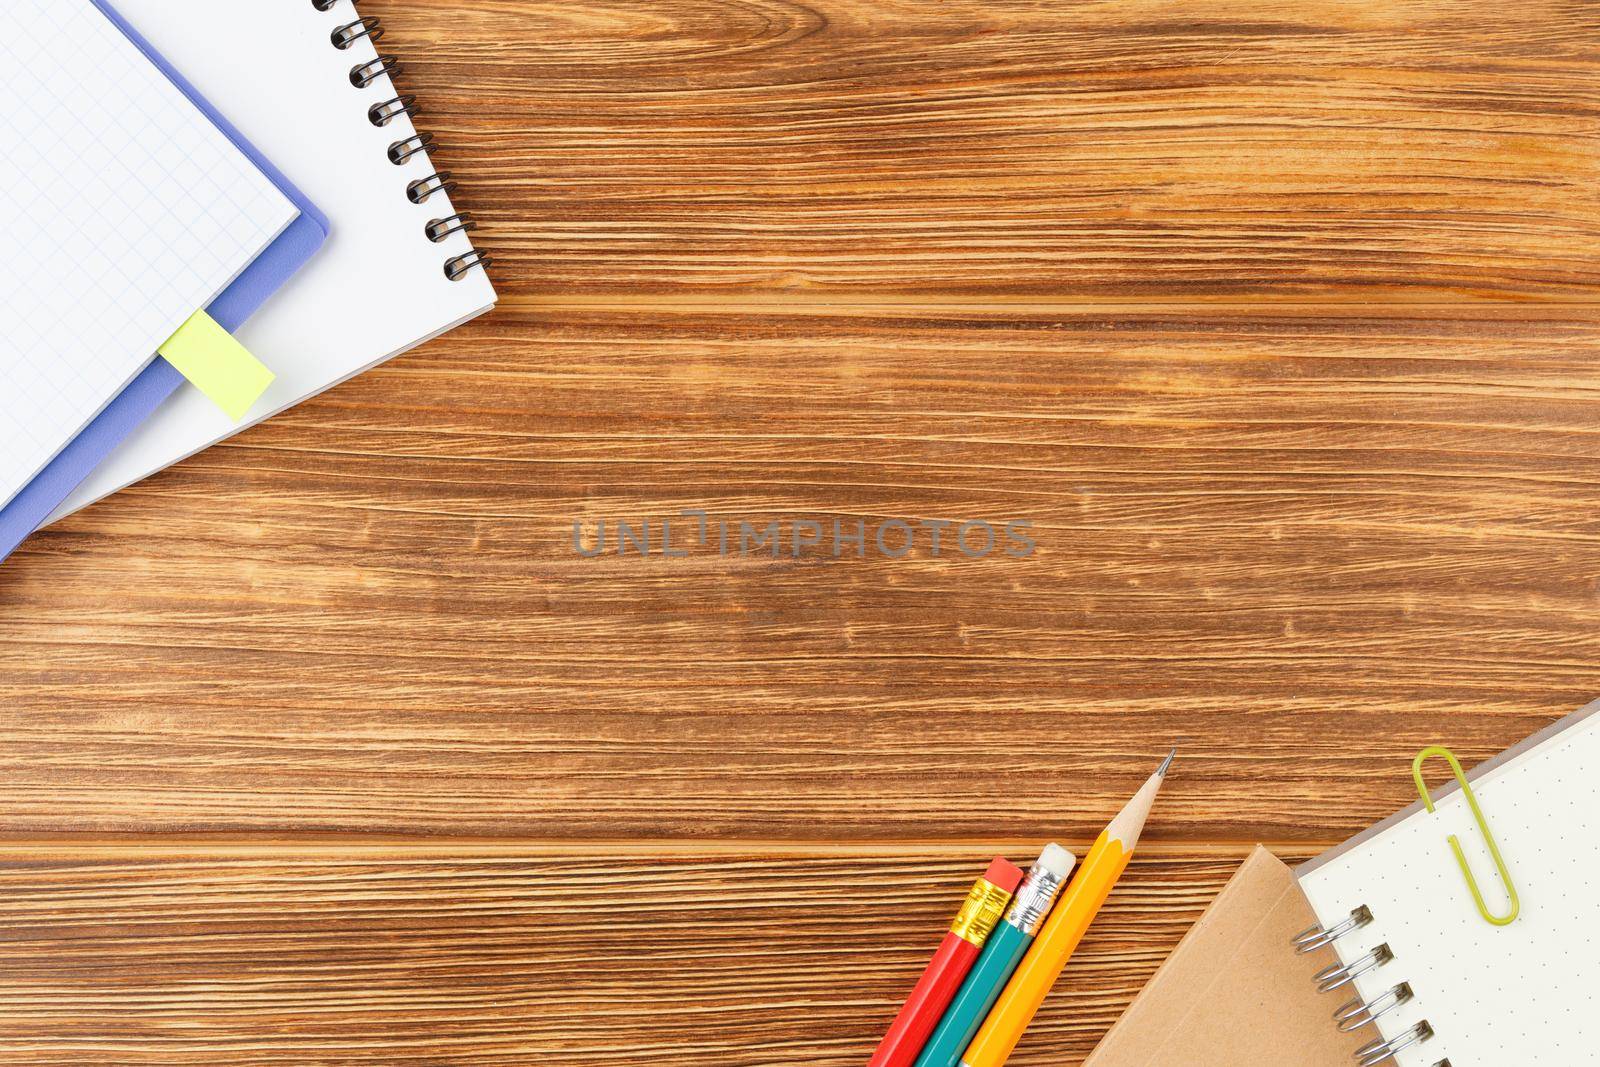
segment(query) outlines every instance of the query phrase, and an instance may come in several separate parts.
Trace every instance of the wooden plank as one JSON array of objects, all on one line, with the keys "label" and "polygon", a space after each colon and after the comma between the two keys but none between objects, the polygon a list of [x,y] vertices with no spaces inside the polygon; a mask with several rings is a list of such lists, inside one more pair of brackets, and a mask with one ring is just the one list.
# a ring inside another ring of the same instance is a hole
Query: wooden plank
[{"label": "wooden plank", "polygon": [[[344,830],[579,837],[736,835],[808,839],[1092,835],[1174,739],[1185,739],[1158,840],[1302,840],[1352,832],[1406,803],[1408,754],[1438,739],[1477,759],[1593,697],[1600,523],[1600,320],[1537,320],[1520,313],[1346,317],[1309,309],[1232,315],[1193,307],[1132,311],[685,314],[562,313],[522,305],[338,389],[44,533],[0,570],[0,809],[6,830]],[[1031,519],[1038,546],[1032,557],[933,555],[926,531],[908,557],[722,555],[710,544],[681,559],[573,553],[572,522],[671,517],[688,507],[729,522]]]},{"label": "wooden plank", "polygon": [[[1015,1064],[1077,1064],[1258,838],[1297,860],[1407,802],[1407,754],[1440,738],[1476,759],[1592,697],[1597,637],[1596,192],[1600,12],[1561,0],[1531,0],[1511,16],[1466,0],[1151,3],[688,0],[362,1],[381,16],[481,229],[508,306],[495,316],[203,455],[38,538],[0,570],[0,830],[346,831],[330,836],[0,840],[0,1059],[9,1064],[561,1064],[860,1064],[980,863],[1000,847],[1020,859],[1051,835],[1081,849],[1175,735],[1184,754],[1138,859]],[[733,523],[1029,518],[1039,550],[1029,558],[933,556],[925,534],[908,558],[724,557],[703,543],[681,559],[574,554],[571,523],[668,518],[687,507]],[[373,833],[542,835],[544,841],[372,838]]]},{"label": "wooden plank", "polygon": [[[8,842],[0,851],[0,1054],[8,1065],[170,1065],[519,1064],[547,1062],[594,1067],[650,1062],[690,1062],[715,1067],[796,1064],[855,1066],[865,1059],[989,852],[979,848],[843,852],[763,847],[661,856],[596,844],[563,849],[527,844],[364,845],[349,840],[326,844]],[[1072,964],[1013,1064],[1017,1067],[1079,1063],[1236,866],[1243,848],[1138,859]]]},{"label": "wooden plank", "polygon": [[406,59],[405,88],[419,93],[443,163],[465,180],[459,199],[487,222],[480,239],[499,259],[496,277],[516,292],[581,296],[779,291],[812,298],[891,293],[1151,297],[1448,300],[1485,297],[1594,299],[1600,158],[1600,10],[1566,0],[1531,0],[1509,13],[1474,0],[1307,1],[1290,6],[1257,0],[992,3],[988,0],[760,0],[608,0],[462,5],[452,0],[365,3],[388,22],[384,47]]}]

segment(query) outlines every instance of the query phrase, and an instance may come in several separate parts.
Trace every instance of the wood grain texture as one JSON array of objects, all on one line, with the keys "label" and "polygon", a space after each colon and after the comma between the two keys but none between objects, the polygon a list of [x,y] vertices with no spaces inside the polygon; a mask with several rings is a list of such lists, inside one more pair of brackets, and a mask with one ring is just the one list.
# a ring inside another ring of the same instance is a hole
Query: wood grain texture
[{"label": "wood grain texture", "polygon": [[[1407,757],[1441,738],[1475,761],[1594,697],[1600,624],[1600,310],[1595,309],[1600,12],[1570,0],[1533,0],[1512,10],[1460,0],[1279,4],[947,0],[416,0],[364,4],[388,34],[497,267],[500,311],[57,525],[0,567],[0,833],[46,835],[0,840],[0,1059],[9,1064],[561,1064],[840,1065],[861,1063],[976,867],[999,847],[1021,860],[1051,836],[1081,849],[1175,738],[1183,751],[1139,858],[1017,1063],[1078,1063],[1255,840],[1301,859],[1408,802]],[[907,559],[717,555],[581,558],[570,549],[572,522],[663,520],[692,507],[726,522],[1029,519],[1039,547],[1030,558],[933,556],[925,533]]]},{"label": "wood grain texture", "polygon": [[[289,849],[146,843],[133,847],[13,842],[0,849],[0,1055],[7,1064],[60,1067],[88,1062],[223,1067],[560,1063],[586,1067],[665,1062],[724,1067],[859,1067],[948,924],[951,911],[991,853],[974,848],[912,856],[903,848],[838,853],[750,846],[748,851],[614,856],[601,847],[321,845]],[[1086,1053],[1243,858],[1240,850],[1139,859],[1068,970],[1012,1064],[1029,1067],[1075,1062]]]},{"label": "wood grain texture", "polygon": [[[552,312],[511,306],[440,345],[369,374],[60,525],[8,562],[1,590],[0,796],[10,829],[371,830],[572,836],[950,837],[1094,832],[1176,737],[1185,747],[1157,832],[1167,839],[1285,840],[1356,830],[1406,802],[1406,754],[1439,737],[1482,757],[1588,699],[1600,637],[1600,481],[1600,320],[1540,320],[1521,312],[1353,318],[1325,313],[1128,312],[719,315]],[[906,559],[840,557],[576,556],[571,522],[671,516],[697,506],[724,520],[1032,519],[1039,548],[1031,559],[934,557],[926,537]]]},{"label": "wood grain texture", "polygon": [[588,0],[413,1],[369,6],[382,12],[447,160],[472,176],[464,198],[486,221],[502,279],[526,291],[567,294],[779,291],[794,294],[1060,295],[1435,300],[1490,296],[1593,299],[1600,184],[1600,10],[1569,0],[1534,0],[1511,9],[1473,0],[1304,1],[1206,0],[1176,5],[1158,0]]}]

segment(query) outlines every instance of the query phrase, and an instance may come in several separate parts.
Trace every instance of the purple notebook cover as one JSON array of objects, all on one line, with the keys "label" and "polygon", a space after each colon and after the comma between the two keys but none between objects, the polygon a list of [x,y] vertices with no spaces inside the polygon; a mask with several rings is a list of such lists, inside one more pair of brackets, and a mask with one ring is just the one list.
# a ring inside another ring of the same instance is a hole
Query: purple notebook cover
[{"label": "purple notebook cover", "polygon": [[[231,333],[310,259],[329,235],[328,219],[187,81],[155,49],[104,0],[92,1],[284,194],[301,213],[206,309],[214,319]],[[52,513],[68,494],[119,444],[185,381],[179,372],[159,356],[0,511],[0,561],[4,559]]]}]

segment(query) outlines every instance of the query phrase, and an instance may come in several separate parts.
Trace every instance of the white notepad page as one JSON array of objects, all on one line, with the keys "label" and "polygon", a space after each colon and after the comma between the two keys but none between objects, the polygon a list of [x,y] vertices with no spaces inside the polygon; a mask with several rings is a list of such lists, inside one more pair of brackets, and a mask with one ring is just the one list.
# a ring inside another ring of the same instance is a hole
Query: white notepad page
[{"label": "white notepad page", "polygon": [[[1398,1054],[1399,1067],[1430,1067],[1447,1058],[1452,1067],[1570,1067],[1600,1062],[1600,1012],[1593,1003],[1600,990],[1600,713],[1599,701],[1473,773],[1472,784],[1521,897],[1521,915],[1508,927],[1494,927],[1479,916],[1445,837],[1457,833],[1492,911],[1504,913],[1505,895],[1461,791],[1433,788],[1438,813],[1403,813],[1300,870],[1300,883],[1325,927],[1339,921],[1363,904],[1372,912],[1372,924],[1340,939],[1335,945],[1346,964],[1385,943],[1395,959],[1357,981],[1361,996],[1369,1000],[1403,981],[1411,984],[1414,1000],[1378,1021],[1385,1036],[1394,1036],[1425,1019],[1437,1036]],[[1453,780],[1442,758],[1428,763],[1429,785]],[[1346,989],[1329,995],[1330,1010],[1353,995]]]},{"label": "white notepad page", "polygon": [[118,0],[118,10],[329,217],[332,234],[317,256],[247,322],[237,336],[279,376],[239,426],[232,423],[193,390],[180,390],[67,499],[52,521],[490,309],[495,292],[480,269],[452,282],[444,276],[444,260],[472,248],[463,233],[434,244],[423,233],[428,221],[454,213],[447,197],[438,193],[419,206],[407,200],[406,184],[434,170],[425,154],[397,167],[386,155],[389,145],[416,132],[405,115],[380,128],[368,122],[367,108],[397,95],[387,77],[364,89],[353,88],[349,71],[377,54],[365,39],[345,51],[332,47],[330,33],[360,16],[348,0],[323,13],[306,0],[231,0],[224,6],[205,0]]},{"label": "white notepad page", "polygon": [[0,507],[7,503],[153,358],[156,349],[195,311],[205,306],[297,216],[297,210],[105,16],[85,0],[7,0],[0,8],[0,190],[11,205],[0,228]]}]

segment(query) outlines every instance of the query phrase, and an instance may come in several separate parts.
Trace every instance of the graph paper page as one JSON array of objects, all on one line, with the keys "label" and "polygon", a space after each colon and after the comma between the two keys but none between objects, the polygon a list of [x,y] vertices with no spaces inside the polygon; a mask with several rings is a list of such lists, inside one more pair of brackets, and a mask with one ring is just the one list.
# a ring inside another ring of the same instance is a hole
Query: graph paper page
[{"label": "graph paper page", "polygon": [[[242,423],[234,423],[193,389],[176,392],[81,484],[49,521],[78,509],[398,354],[493,306],[496,294],[483,270],[473,270],[456,282],[445,277],[443,262],[473,248],[464,231],[434,243],[423,233],[427,223],[456,211],[442,192],[416,205],[406,197],[405,186],[435,170],[424,152],[397,166],[386,156],[390,143],[409,139],[417,132],[404,114],[380,129],[367,120],[368,107],[394,97],[398,90],[384,75],[363,90],[351,86],[349,69],[377,58],[367,38],[342,51],[330,45],[330,32],[362,14],[347,0],[336,0],[326,12],[298,0],[116,0],[119,11],[333,220],[332,232],[319,254],[238,331],[238,337],[278,375]],[[214,46],[219,35],[230,41],[227,50]]]},{"label": "graph paper page", "polygon": [[86,0],[8,0],[0,9],[0,187],[13,207],[0,230],[0,506],[7,502],[152,359],[157,348],[195,311],[205,306],[294,219],[298,211],[108,19]]}]

